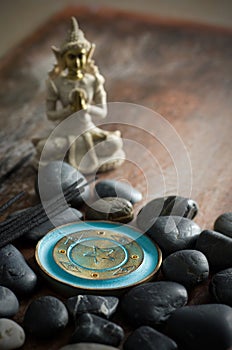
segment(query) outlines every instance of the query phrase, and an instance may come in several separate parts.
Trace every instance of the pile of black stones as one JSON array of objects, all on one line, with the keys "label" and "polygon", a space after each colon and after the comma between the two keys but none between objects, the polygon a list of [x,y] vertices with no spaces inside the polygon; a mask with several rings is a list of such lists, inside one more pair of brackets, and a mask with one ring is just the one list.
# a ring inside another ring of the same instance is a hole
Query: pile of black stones
[{"label": "pile of black stones", "polygon": [[[44,342],[44,348],[58,338],[60,346],[59,350],[115,350],[119,349],[132,350],[170,350],[174,349],[187,350],[229,350],[232,346],[232,212],[221,214],[215,221],[213,230],[202,230],[193,220],[198,211],[197,202],[177,195],[154,199],[145,205],[138,214],[134,224],[161,247],[163,259],[160,271],[151,282],[142,283],[116,296],[108,295],[77,294],[71,297],[64,297],[53,292],[46,294],[43,287],[44,282],[37,272],[36,266],[32,260],[28,262],[16,247],[25,245],[31,247],[54,226],[49,220],[44,224],[30,232],[14,244],[8,244],[0,249],[0,349],[17,349],[23,346]],[[84,218],[90,220],[108,220],[125,223],[133,221],[134,215],[133,205],[142,199],[141,193],[130,185],[116,180],[97,181],[94,190],[94,201],[90,202],[91,192],[88,185],[85,190],[72,204],[73,210],[69,217],[64,213],[57,218],[57,224],[80,220],[83,216],[81,210],[85,201],[89,203],[84,210]],[[55,192],[60,180],[57,174],[58,162],[51,162],[44,170],[44,186],[53,190],[47,192],[48,196]],[[84,175],[64,162],[61,179],[63,189]],[[192,303],[194,293],[201,293],[200,285],[207,291],[207,295],[197,306]]]}]

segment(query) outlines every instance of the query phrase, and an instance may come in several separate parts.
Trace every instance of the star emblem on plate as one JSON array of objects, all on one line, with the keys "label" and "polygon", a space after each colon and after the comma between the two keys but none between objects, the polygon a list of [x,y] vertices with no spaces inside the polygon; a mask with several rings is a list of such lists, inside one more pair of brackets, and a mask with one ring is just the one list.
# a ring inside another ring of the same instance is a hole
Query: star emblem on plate
[{"label": "star emblem on plate", "polygon": [[83,254],[83,256],[88,257],[92,257],[94,260],[95,264],[97,264],[104,260],[114,261],[116,259],[111,255],[113,254],[115,250],[112,248],[101,248],[97,246],[93,246],[92,249],[93,250],[87,251],[87,252]]}]

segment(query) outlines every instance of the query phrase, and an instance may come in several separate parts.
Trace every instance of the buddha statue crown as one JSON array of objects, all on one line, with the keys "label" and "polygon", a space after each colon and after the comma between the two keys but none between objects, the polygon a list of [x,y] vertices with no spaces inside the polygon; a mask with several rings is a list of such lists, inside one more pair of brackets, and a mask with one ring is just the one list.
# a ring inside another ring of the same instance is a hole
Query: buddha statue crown
[{"label": "buddha statue crown", "polygon": [[71,17],[71,29],[68,33],[68,35],[66,39],[63,43],[60,48],[52,46],[52,50],[56,58],[57,62],[54,66],[53,70],[49,74],[50,77],[53,78],[61,74],[65,68],[65,65],[63,57],[66,52],[70,49],[75,48],[85,49],[87,57],[87,61],[85,69],[87,71],[94,74],[98,73],[98,67],[94,63],[92,59],[93,54],[95,49],[95,44],[91,44],[85,37],[83,32],[79,28],[78,23],[75,17]]},{"label": "buddha statue crown", "polygon": [[85,48],[88,52],[91,47],[91,45],[89,41],[88,42],[84,35],[84,34],[79,28],[78,23],[75,17],[71,17],[71,30],[70,30],[66,39],[62,45],[60,49],[61,54],[65,53],[68,49],[75,47]]}]

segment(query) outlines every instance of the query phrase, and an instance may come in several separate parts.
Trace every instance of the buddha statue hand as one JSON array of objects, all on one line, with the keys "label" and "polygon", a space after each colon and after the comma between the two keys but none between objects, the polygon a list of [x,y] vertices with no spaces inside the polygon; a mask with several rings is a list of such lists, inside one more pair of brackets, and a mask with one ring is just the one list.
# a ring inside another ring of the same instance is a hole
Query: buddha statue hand
[{"label": "buddha statue hand", "polygon": [[82,89],[76,88],[72,90],[71,91],[69,96],[70,104],[74,112],[81,110],[86,110],[88,106],[87,103],[87,99],[86,92]]}]

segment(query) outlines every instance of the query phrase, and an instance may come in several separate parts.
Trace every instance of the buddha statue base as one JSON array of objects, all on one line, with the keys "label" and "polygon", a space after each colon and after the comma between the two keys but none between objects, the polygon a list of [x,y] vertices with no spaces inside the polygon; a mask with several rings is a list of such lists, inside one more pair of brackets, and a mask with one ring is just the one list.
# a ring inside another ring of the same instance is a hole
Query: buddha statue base
[{"label": "buddha statue base", "polygon": [[104,172],[108,171],[113,170],[119,166],[124,162],[125,158],[125,154],[122,148],[122,141],[120,137],[118,137],[117,132],[107,135],[106,139],[100,142],[95,143],[93,147],[89,148],[86,144],[85,135],[80,136],[75,140],[69,137],[70,144],[71,144],[68,157],[68,162],[77,169],[84,174],[89,174],[99,172]]},{"label": "buddha statue base", "polygon": [[75,139],[75,136],[61,137],[57,137],[48,141],[44,139],[34,143],[36,150],[36,156],[33,162],[34,167],[37,169],[39,165],[44,166],[48,163],[55,160],[64,160],[84,174],[90,174],[100,172],[105,172],[116,169],[117,167],[121,166],[125,159],[125,153],[121,147],[122,145],[122,141],[116,132],[108,135],[104,141],[96,143],[91,149],[86,145],[86,141],[83,135]]}]

